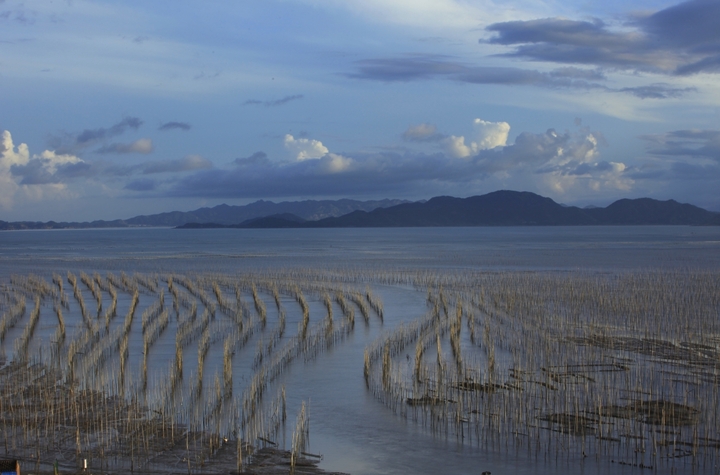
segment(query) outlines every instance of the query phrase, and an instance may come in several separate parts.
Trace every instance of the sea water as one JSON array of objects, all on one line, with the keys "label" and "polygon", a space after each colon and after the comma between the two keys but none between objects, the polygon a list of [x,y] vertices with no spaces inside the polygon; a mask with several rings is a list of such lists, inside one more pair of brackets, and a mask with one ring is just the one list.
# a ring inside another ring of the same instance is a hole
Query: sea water
[{"label": "sea water", "polygon": [[[385,272],[475,272],[490,271],[621,272],[634,270],[671,269],[720,270],[720,227],[645,226],[609,227],[530,227],[248,230],[224,229],[186,230],[155,228],[0,232],[0,284],[7,284],[11,275],[37,274],[49,280],[53,274],[107,272],[196,274],[200,273],[237,274],[293,269],[374,274]],[[290,421],[303,400],[310,405],[310,452],[323,454],[322,468],[355,474],[410,473],[557,473],[641,473],[636,469],[587,461],[539,458],[521,451],[478,446],[454,435],[434,434],[421,424],[398,416],[367,391],[362,374],[362,352],[375,338],[400,324],[420,317],[427,311],[424,292],[409,286],[378,284],[372,288],[384,301],[385,321],[359,326],[347,339],[307,363],[294,362],[280,380],[287,389]],[[234,383],[240,387],[253,375],[249,364],[234,364]],[[165,343],[158,342],[159,359],[173,357],[173,336],[165,337]],[[216,360],[205,370],[209,376],[222,366],[222,350],[213,349],[207,358]],[[33,348],[37,350],[54,330],[54,326],[40,327]],[[322,305],[311,302],[311,315],[323,315]],[[295,328],[300,317],[289,314],[288,328]],[[255,346],[251,341],[245,356],[251,360]],[[130,352],[138,354],[138,341]],[[15,332],[23,331],[21,322]]]},{"label": "sea water", "polygon": [[150,271],[191,272],[198,271],[232,273],[253,269],[307,267],[319,269],[326,267],[413,269],[418,268],[467,268],[480,270],[539,269],[565,269],[614,270],[648,268],[680,268],[717,269],[720,263],[720,227],[658,226],[559,226],[552,227],[402,228],[322,229],[210,229],[180,230],[165,228],[139,228],[72,230],[12,231],[0,232],[0,275],[70,269],[94,269],[98,271]]}]

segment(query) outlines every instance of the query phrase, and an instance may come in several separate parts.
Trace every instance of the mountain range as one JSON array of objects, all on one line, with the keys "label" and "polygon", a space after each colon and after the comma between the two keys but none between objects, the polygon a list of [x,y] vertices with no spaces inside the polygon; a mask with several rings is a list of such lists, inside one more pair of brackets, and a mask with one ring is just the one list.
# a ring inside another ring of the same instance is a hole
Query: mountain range
[{"label": "mountain range", "polygon": [[580,225],[720,225],[720,213],[708,211],[693,205],[680,203],[673,200],[663,201],[647,198],[619,200],[606,207],[593,207],[581,208],[563,205],[534,193],[502,190],[483,195],[461,198],[442,196],[425,201],[412,202],[401,200],[358,201],[349,199],[335,200],[312,200],[276,203],[262,200],[243,206],[222,205],[185,212],[176,211],[151,215],[143,215],[124,220],[81,222],[0,222],[0,230],[90,228],[157,226],[187,228],[317,228],[340,227],[406,227]]},{"label": "mountain range", "polygon": [[[708,211],[693,205],[679,203],[673,200],[661,201],[648,198],[632,199],[621,199],[604,208],[596,207],[581,208],[561,205],[550,199],[533,193],[502,190],[484,195],[465,198],[457,198],[445,196],[436,197],[424,202],[410,202],[368,211],[357,210],[339,217],[330,217],[313,221],[304,220],[299,216],[280,214],[257,218],[226,227],[243,228],[316,228],[339,227],[428,227],[471,226],[600,225],[720,225],[720,213]],[[182,228],[221,227],[216,224],[199,224],[184,225]]]},{"label": "mountain range", "polygon": [[391,206],[408,202],[404,200],[391,199],[364,201],[341,199],[339,200],[310,200],[278,203],[260,200],[247,205],[235,206],[224,204],[209,208],[203,208],[186,212],[177,211],[148,215],[141,215],[127,219],[103,220],[88,222],[31,222],[27,221],[17,222],[0,221],[0,230],[41,229],[72,229],[134,227],[144,226],[151,227],[175,227],[190,223],[214,223],[218,225],[228,225],[235,224],[255,218],[278,214],[292,214],[303,220],[314,221],[329,217],[336,217],[358,210],[372,211],[377,208]]}]

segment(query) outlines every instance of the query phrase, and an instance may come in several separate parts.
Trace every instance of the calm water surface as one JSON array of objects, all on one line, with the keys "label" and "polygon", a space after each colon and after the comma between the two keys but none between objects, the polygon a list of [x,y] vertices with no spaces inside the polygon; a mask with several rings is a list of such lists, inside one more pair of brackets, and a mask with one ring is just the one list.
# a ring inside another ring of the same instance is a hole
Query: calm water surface
[{"label": "calm water surface", "polygon": [[0,232],[0,270],[3,274],[32,271],[41,272],[49,267],[66,268],[91,266],[99,271],[124,269],[143,271],[147,270],[237,272],[255,268],[323,267],[442,268],[499,269],[624,269],[662,267],[718,268],[720,264],[720,227],[648,226],[623,227],[619,226],[577,227],[503,227],[457,228],[235,230],[230,229],[178,230],[166,228]]},{"label": "calm water surface", "polygon": [[[720,227],[535,227],[281,230],[225,230],[124,229],[1,232],[0,237],[0,283],[5,283],[11,274],[37,273],[49,279],[53,272],[169,272],[187,274],[199,272],[234,274],[257,270],[302,268],[342,270],[399,270],[434,269],[441,272],[496,270],[545,270],[601,272],[646,269],[720,269]],[[385,323],[359,327],[347,340],[306,364],[294,364],[279,383],[288,387],[289,417],[293,419],[301,400],[310,402],[310,452],[324,454],[323,468],[356,474],[451,473],[535,474],[540,473],[641,473],[638,469],[598,463],[539,459],[524,453],[466,443],[454,437],[435,436],[422,426],[398,417],[367,392],[362,375],[362,356],[364,348],[382,333],[425,314],[425,293],[409,288],[381,285],[372,287],[385,303]],[[159,341],[159,355],[173,355],[174,336]],[[238,385],[250,378],[252,371],[247,365],[234,368]],[[659,473],[691,473],[692,469],[679,464],[677,472],[670,468]],[[299,317],[288,314],[288,328],[295,328]],[[40,336],[47,339],[55,327],[40,328]],[[311,310],[322,315],[322,307],[316,302]],[[130,350],[139,351],[140,340]]]}]

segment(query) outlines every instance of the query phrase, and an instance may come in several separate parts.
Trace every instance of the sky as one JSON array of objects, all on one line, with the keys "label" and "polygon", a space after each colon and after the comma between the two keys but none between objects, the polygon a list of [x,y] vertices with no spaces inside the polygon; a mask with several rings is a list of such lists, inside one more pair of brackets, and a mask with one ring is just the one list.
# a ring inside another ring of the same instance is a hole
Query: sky
[{"label": "sky", "polygon": [[80,221],[123,218],[176,210],[185,211],[224,203],[238,205],[260,200],[285,201],[308,199],[426,199],[440,195],[467,197],[504,189],[533,192],[572,206],[605,206],[620,198],[674,199],[720,212],[720,0],[663,1],[455,0],[246,0],[239,2],[208,0],[0,0],[0,221]]}]

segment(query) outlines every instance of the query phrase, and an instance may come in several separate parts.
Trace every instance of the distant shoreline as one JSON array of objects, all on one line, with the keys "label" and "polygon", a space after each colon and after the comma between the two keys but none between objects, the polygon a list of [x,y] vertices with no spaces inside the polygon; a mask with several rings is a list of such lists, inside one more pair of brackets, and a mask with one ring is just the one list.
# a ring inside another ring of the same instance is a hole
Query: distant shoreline
[{"label": "distant shoreline", "polygon": [[437,226],[429,225],[420,225],[414,226],[410,225],[396,226],[304,226],[267,227],[251,226],[227,225],[218,225],[214,223],[207,223],[207,225],[202,224],[196,225],[183,225],[165,229],[193,230],[196,229],[243,229],[241,230],[268,229],[351,229],[417,229],[462,228],[530,228],[593,227],[645,227],[649,226],[656,227],[717,227],[717,224],[603,224],[555,224],[557,225],[541,224],[536,225],[528,224],[519,224],[477,225],[473,226],[469,225],[441,225]]}]

